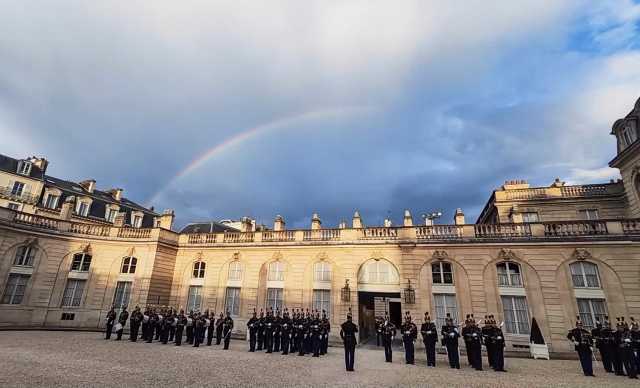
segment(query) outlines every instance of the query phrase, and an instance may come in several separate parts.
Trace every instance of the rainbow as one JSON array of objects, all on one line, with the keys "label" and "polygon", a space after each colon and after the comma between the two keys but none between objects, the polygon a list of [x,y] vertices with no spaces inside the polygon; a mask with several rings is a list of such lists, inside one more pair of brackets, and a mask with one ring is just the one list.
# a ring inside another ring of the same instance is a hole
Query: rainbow
[{"label": "rainbow", "polygon": [[335,118],[371,112],[373,108],[365,106],[346,107],[311,111],[282,118],[245,130],[215,145],[197,157],[192,160],[155,193],[151,197],[147,202],[147,207],[157,201],[162,193],[182,178],[191,174],[207,162],[240,144],[251,139],[264,134],[287,128],[295,124],[300,124],[307,121]]}]

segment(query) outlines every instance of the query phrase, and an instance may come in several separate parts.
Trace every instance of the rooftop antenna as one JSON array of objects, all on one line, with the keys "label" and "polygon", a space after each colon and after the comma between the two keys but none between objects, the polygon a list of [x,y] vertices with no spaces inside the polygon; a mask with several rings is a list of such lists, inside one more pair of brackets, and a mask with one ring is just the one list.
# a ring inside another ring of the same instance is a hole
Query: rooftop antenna
[{"label": "rooftop antenna", "polygon": [[425,225],[426,226],[433,226],[436,219],[440,218],[442,215],[442,211],[438,210],[437,210],[424,214],[420,216],[424,219]]}]

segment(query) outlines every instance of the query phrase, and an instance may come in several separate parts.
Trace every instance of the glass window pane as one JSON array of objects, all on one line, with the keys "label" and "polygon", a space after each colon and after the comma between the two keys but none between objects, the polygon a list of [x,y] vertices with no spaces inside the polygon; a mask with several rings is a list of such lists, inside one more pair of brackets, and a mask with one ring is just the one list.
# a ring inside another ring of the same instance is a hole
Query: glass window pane
[{"label": "glass window pane", "polygon": [[196,310],[201,308],[202,296],[202,286],[190,286],[188,295],[187,308],[189,311]]},{"label": "glass window pane", "polygon": [[229,287],[226,291],[225,306],[226,311],[230,312],[231,315],[235,316],[239,316],[240,293],[240,288],[233,288]]}]

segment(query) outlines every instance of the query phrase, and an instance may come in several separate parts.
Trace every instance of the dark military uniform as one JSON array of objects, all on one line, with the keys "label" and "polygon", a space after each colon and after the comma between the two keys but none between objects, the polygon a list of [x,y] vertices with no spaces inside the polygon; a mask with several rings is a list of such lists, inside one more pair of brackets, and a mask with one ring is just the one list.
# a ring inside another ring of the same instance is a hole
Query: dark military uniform
[{"label": "dark military uniform", "polygon": [[146,328],[146,333],[145,337],[147,343],[152,343],[154,336],[154,332],[156,324],[158,317],[154,310],[149,313],[149,317]]},{"label": "dark military uniform", "polygon": [[448,313],[447,315],[446,324],[442,327],[441,331],[442,339],[442,344],[446,347],[449,363],[451,368],[460,369],[459,360],[458,341],[459,335],[458,328],[454,324],[452,319]]},{"label": "dark military uniform", "polygon": [[232,332],[234,324],[233,320],[230,316],[229,312],[227,312],[227,315],[223,322],[223,326],[224,346],[223,350],[228,350]]},{"label": "dark military uniform", "polygon": [[143,319],[143,316],[138,306],[134,310],[131,315],[130,322],[130,341],[135,342],[137,341],[140,326]]},{"label": "dark military uniform", "polygon": [[106,321],[107,319],[106,328],[106,333],[105,331],[106,336],[105,338],[106,340],[110,339],[114,324],[117,317],[116,313],[113,307],[112,307],[107,314]]},{"label": "dark military uniform", "polygon": [[389,321],[388,316],[385,316],[385,320],[383,322],[380,326],[382,343],[384,347],[385,355],[385,362],[392,362],[392,342],[396,335],[396,328],[394,324]]},{"label": "dark military uniform", "polygon": [[477,325],[472,315],[467,315],[467,318],[465,322],[465,326],[462,330],[462,336],[465,342],[468,362],[470,366],[477,370],[482,370],[482,358],[481,354],[482,344],[482,333],[480,329]]},{"label": "dark military uniform", "polygon": [[582,327],[582,323],[578,317],[575,328],[570,331],[567,336],[568,339],[574,342],[575,349],[578,353],[583,372],[585,376],[593,376],[592,361],[592,349],[593,343],[591,333]]},{"label": "dark military uniform", "polygon": [[265,319],[263,311],[261,309],[260,317],[258,321],[257,328],[257,350],[259,351],[263,350],[264,338],[264,323]]},{"label": "dark military uniform", "polygon": [[325,311],[323,309],[323,316],[321,322],[321,349],[320,354],[323,355],[327,353],[328,351],[328,347],[329,335],[331,328],[329,319],[328,319]]},{"label": "dark military uniform", "polygon": [[417,327],[411,320],[411,315],[407,312],[405,319],[405,321],[401,327],[402,336],[405,352],[405,358],[406,364],[414,364],[414,342],[417,337]]},{"label": "dark military uniform", "polygon": [[181,346],[183,334],[184,327],[187,325],[188,321],[186,316],[182,310],[181,310],[179,315],[175,318],[177,318],[175,336],[175,345],[177,346]]},{"label": "dark military uniform", "polygon": [[281,323],[280,328],[281,346],[283,355],[287,355],[289,353],[290,345],[292,325],[289,315],[288,311],[285,309]]},{"label": "dark military uniform", "polygon": [[169,336],[168,340],[169,342],[173,342],[174,340],[177,328],[177,316],[176,311],[174,311],[172,307],[169,311],[169,315],[172,319],[172,321],[169,327]]},{"label": "dark military uniform", "polygon": [[319,357],[320,353],[321,343],[321,322],[318,315],[315,317],[313,317],[310,323],[310,329],[311,341],[312,345],[313,357]]},{"label": "dark military uniform", "polygon": [[[633,337],[627,322],[625,322],[624,317],[618,318],[617,329],[615,335],[615,339],[618,349],[620,364],[623,366],[627,376],[633,379],[637,379],[637,370],[634,350]],[[624,373],[619,373],[616,370],[616,374],[624,375]]]},{"label": "dark military uniform", "polygon": [[493,353],[493,370],[501,372],[507,372],[504,368],[504,354],[505,342],[503,333],[500,327],[498,327],[494,318],[493,315],[490,315],[490,319],[491,325],[489,332],[489,337],[488,339],[491,344],[491,346]]},{"label": "dark military uniform", "polygon": [[383,335],[383,330],[382,326],[384,322],[384,321],[381,317],[377,316],[375,319],[376,340],[376,346],[380,346],[382,337]]},{"label": "dark military uniform", "polygon": [[216,334],[216,345],[218,345],[221,343],[223,335],[223,327],[224,317],[222,313],[220,313],[219,317],[215,324]]},{"label": "dark military uniform", "polygon": [[601,360],[604,368],[607,373],[614,373],[613,364],[613,353],[615,350],[615,342],[614,333],[610,326],[610,322],[608,320],[608,316],[605,316],[604,326],[598,321],[595,328],[591,332],[592,337],[595,342],[595,346],[599,351],[601,356]]},{"label": "dark military uniform", "polygon": [[347,317],[347,321],[342,324],[341,327],[340,336],[343,341],[345,354],[345,365],[347,371],[354,371],[354,367],[355,349],[357,343],[356,336],[357,331],[358,333],[358,328],[352,321],[352,317],[350,313]]},{"label": "dark military uniform", "polygon": [[249,352],[255,352],[256,342],[256,336],[258,329],[258,319],[257,319],[255,310],[254,310],[252,318],[247,322],[247,326],[249,331]]},{"label": "dark military uniform", "polygon": [[213,340],[215,328],[215,312],[213,312],[209,315],[208,320],[209,318],[209,324],[207,328],[207,346],[211,346]]},{"label": "dark military uniform", "polygon": [[193,334],[195,326],[195,324],[194,315],[191,311],[187,317],[186,332],[186,341],[189,345],[193,343]]},{"label": "dark military uniform", "polygon": [[125,306],[119,316],[118,321],[121,326],[120,330],[117,331],[117,339],[115,340],[121,340],[121,339],[123,332],[125,326],[129,317],[129,314]]},{"label": "dark military uniform", "polygon": [[266,349],[266,353],[273,353],[273,347],[274,325],[274,319],[271,311],[267,311],[267,315],[264,322],[264,345]]},{"label": "dark military uniform", "polygon": [[200,314],[198,314],[194,319],[194,324],[193,343],[193,347],[199,347],[201,343],[201,337],[202,339],[204,333],[205,327],[204,327],[206,322]]},{"label": "dark military uniform", "polygon": [[278,310],[273,320],[273,351],[276,352],[280,352],[281,338],[281,325],[282,319],[280,316],[280,311]]},{"label": "dark military uniform", "polygon": [[305,356],[306,347],[305,345],[306,333],[308,329],[306,320],[301,313],[296,330],[296,338],[298,354],[300,356]]},{"label": "dark military uniform", "polygon": [[436,347],[438,340],[438,335],[437,328],[435,323],[431,322],[428,312],[425,315],[424,323],[421,326],[421,333],[423,338],[423,342],[425,346],[427,362],[427,366],[435,367],[436,363]]}]

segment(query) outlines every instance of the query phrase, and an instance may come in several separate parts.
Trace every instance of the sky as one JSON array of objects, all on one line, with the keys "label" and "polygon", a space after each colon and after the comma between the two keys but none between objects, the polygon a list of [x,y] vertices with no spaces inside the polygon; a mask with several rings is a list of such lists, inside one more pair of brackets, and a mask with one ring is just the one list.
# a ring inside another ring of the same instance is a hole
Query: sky
[{"label": "sky", "polygon": [[122,187],[126,197],[159,210],[175,209],[177,227],[189,222],[252,217],[269,226],[279,213],[291,228],[307,228],[315,211],[329,228],[359,211],[366,225],[381,225],[385,217],[401,224],[403,210],[410,209],[416,223],[424,212],[443,211],[439,223],[451,223],[456,208],[462,208],[468,222],[474,222],[493,190],[509,179],[525,179],[535,186],[550,185],[557,176],[569,184],[606,182],[620,175],[606,166],[616,153],[611,124],[628,113],[640,95],[640,2],[631,0],[407,1],[241,1],[23,1],[0,0],[0,152],[14,157],[45,156],[50,162],[48,174],[71,180],[95,179],[99,189]]}]

